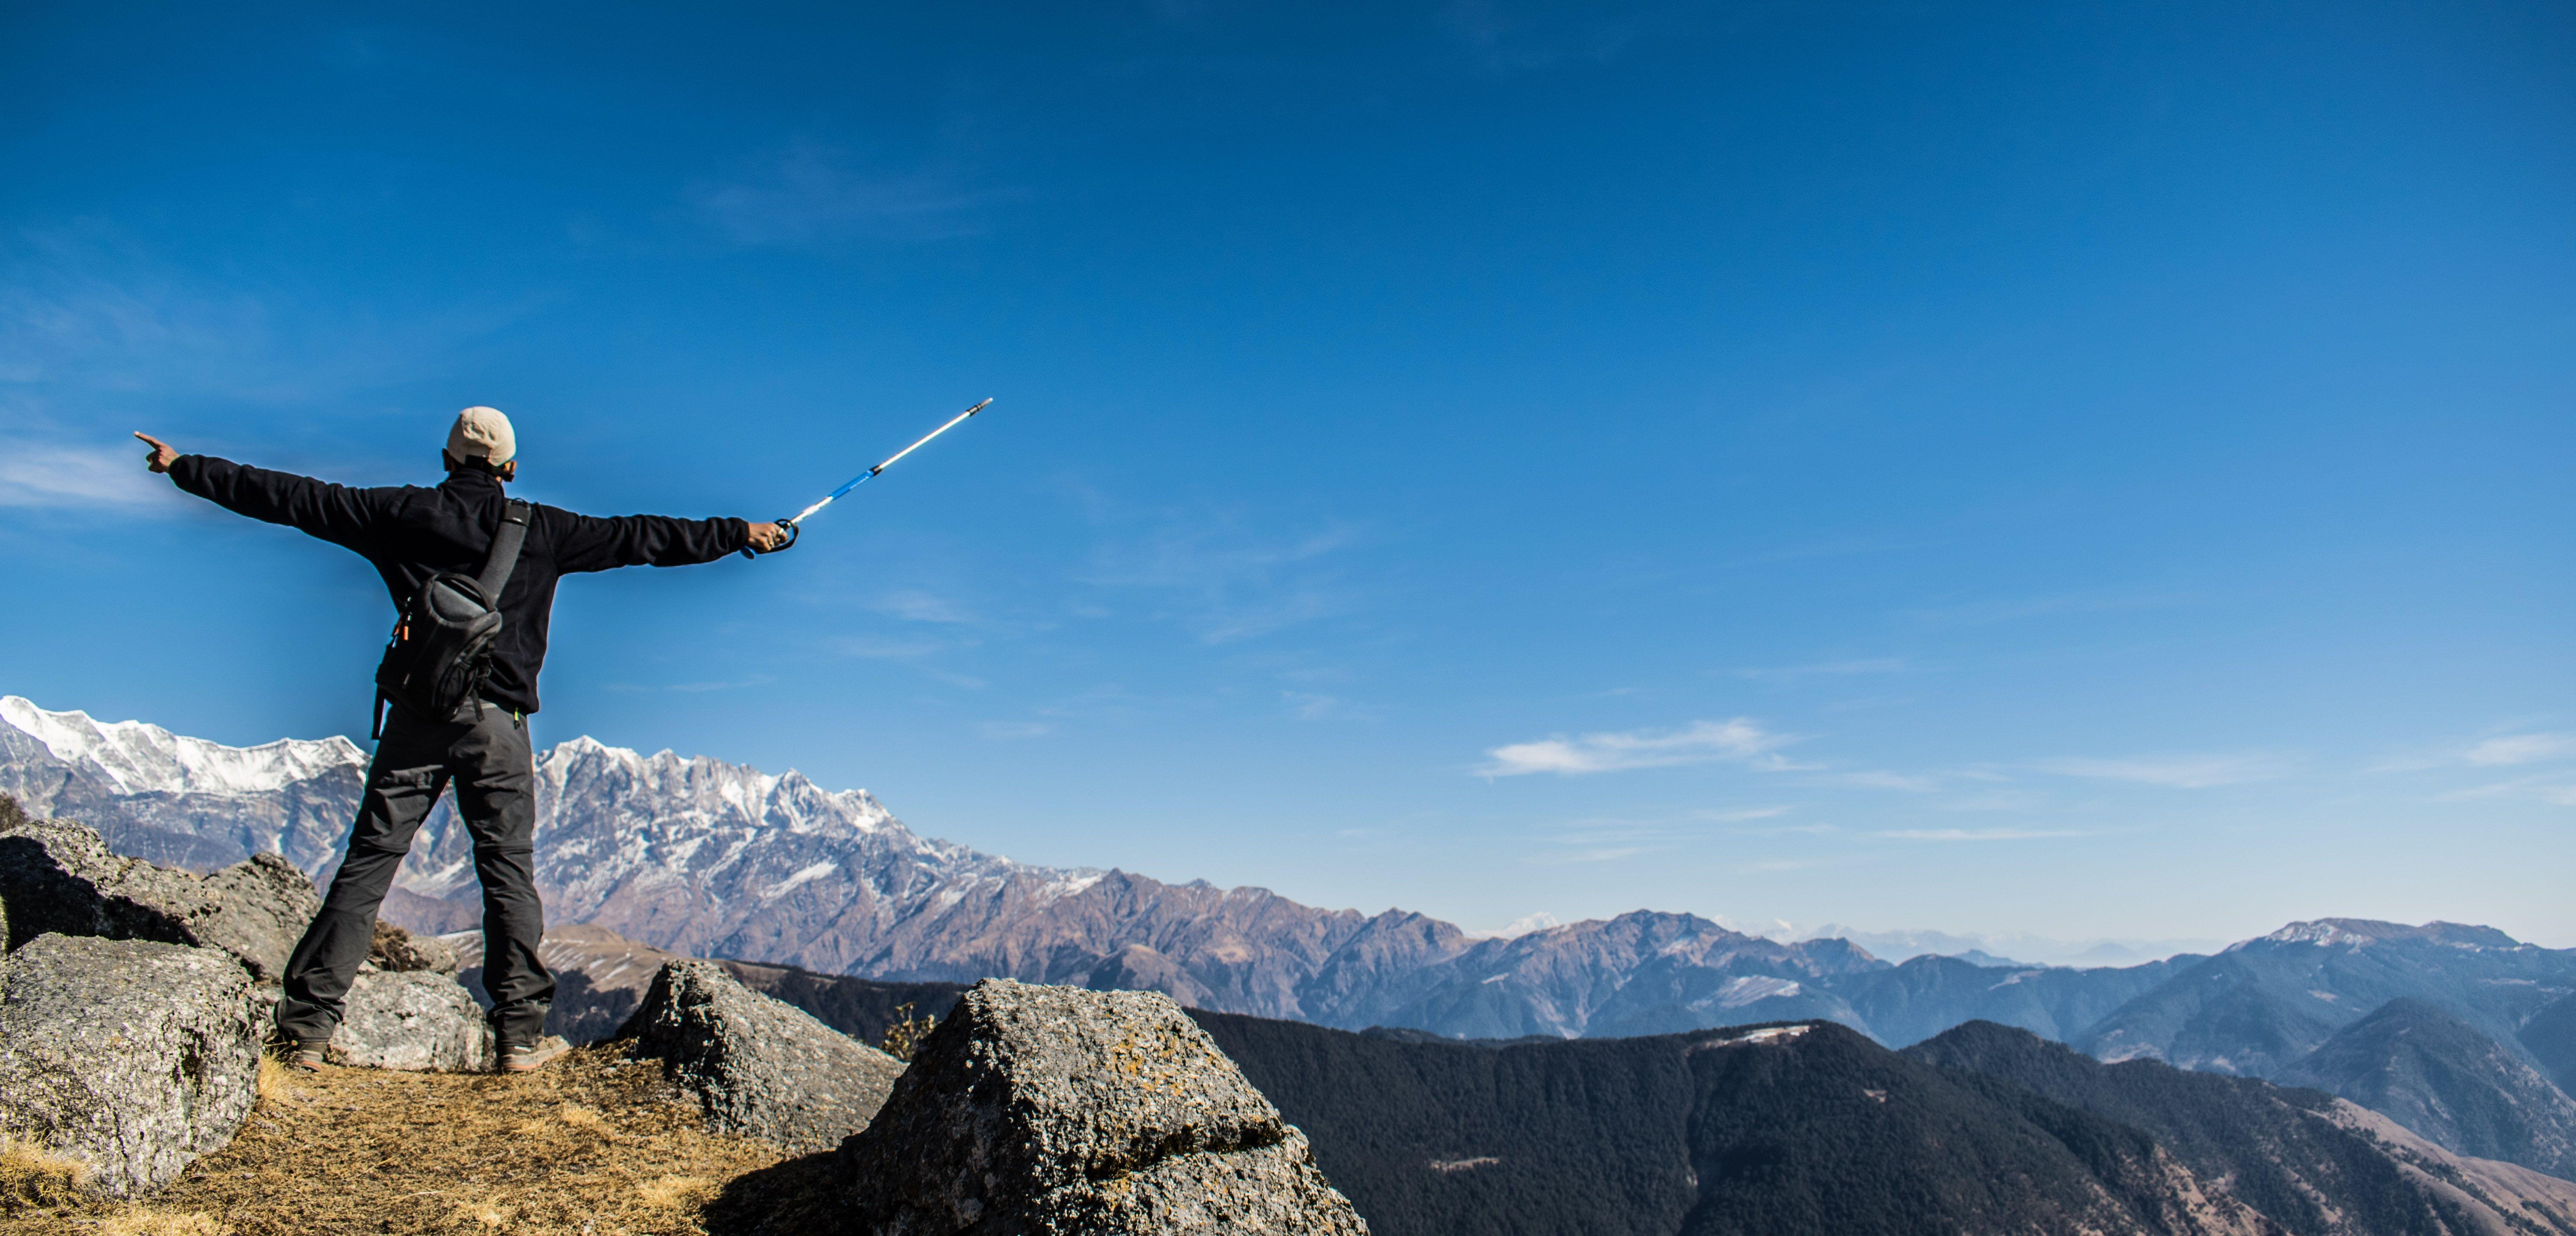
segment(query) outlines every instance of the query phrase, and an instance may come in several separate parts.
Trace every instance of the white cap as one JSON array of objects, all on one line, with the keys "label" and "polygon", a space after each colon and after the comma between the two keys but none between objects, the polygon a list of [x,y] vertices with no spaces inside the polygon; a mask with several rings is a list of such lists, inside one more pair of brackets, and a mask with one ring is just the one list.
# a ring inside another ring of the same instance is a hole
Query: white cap
[{"label": "white cap", "polygon": [[516,448],[514,431],[507,417],[496,409],[484,406],[464,408],[458,415],[449,435],[446,450],[449,455],[465,462],[482,462],[496,467],[514,458]]}]

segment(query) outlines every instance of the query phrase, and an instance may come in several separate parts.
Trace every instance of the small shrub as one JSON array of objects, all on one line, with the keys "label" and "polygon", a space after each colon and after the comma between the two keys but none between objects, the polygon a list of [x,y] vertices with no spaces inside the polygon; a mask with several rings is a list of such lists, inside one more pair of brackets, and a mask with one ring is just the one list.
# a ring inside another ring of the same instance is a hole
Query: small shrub
[{"label": "small shrub", "polygon": [[927,1015],[914,1016],[914,1004],[907,1002],[896,1006],[894,1016],[881,1041],[880,1049],[896,1059],[909,1062],[935,1026],[936,1019]]}]

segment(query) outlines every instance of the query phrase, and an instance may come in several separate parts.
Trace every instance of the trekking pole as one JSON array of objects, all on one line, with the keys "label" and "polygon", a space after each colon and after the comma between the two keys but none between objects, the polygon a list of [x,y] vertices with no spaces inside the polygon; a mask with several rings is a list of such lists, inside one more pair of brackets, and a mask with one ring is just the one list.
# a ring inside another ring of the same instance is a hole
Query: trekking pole
[{"label": "trekking pole", "polygon": [[[787,532],[788,540],[769,552],[777,552],[792,547],[800,535],[802,522],[833,502],[884,471],[888,467],[952,428],[977,414],[994,400],[989,397],[974,405],[897,453],[840,486],[816,502],[794,515],[777,521]],[[743,556],[752,557],[753,551],[745,546]]]}]

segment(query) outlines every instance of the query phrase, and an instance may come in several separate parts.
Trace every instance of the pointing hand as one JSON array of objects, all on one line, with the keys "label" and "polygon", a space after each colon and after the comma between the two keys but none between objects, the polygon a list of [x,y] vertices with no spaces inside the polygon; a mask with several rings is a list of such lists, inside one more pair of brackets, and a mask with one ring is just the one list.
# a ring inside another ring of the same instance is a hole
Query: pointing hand
[{"label": "pointing hand", "polygon": [[153,448],[145,458],[147,468],[155,474],[167,473],[172,465],[180,457],[180,453],[160,440],[144,433],[136,432],[133,436],[147,443]]}]

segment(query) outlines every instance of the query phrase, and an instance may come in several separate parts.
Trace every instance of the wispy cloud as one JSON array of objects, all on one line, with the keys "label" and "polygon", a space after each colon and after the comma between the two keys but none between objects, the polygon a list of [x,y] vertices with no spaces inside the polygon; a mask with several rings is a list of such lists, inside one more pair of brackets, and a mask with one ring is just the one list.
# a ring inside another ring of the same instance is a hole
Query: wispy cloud
[{"label": "wispy cloud", "polygon": [[952,600],[919,590],[898,590],[881,595],[866,604],[873,611],[906,621],[942,624],[969,624],[977,621],[976,616],[962,605]]},{"label": "wispy cloud", "polygon": [[898,663],[940,682],[970,690],[978,690],[987,685],[982,679],[944,669],[930,663],[933,658],[956,649],[972,646],[973,642],[926,639],[894,639],[865,635],[840,637],[825,643],[830,650],[844,656]]},{"label": "wispy cloud", "polygon": [[1983,842],[2073,837],[2089,835],[2082,830],[2052,829],[2005,828],[1974,829],[1944,828],[1940,829],[1903,829],[1878,831],[1870,835],[1887,839],[1932,842]]},{"label": "wispy cloud", "polygon": [[1774,818],[1791,813],[1795,809],[1788,805],[1770,805],[1759,807],[1705,810],[1692,813],[1694,818],[1722,823],[1739,823]]},{"label": "wispy cloud", "polygon": [[1886,657],[1865,659],[1832,661],[1792,666],[1743,668],[1732,671],[1735,676],[1756,681],[1790,683],[1812,678],[1837,677],[1902,673],[1910,669],[1909,663],[1902,658]]},{"label": "wispy cloud", "polygon": [[2418,772],[2439,769],[2508,767],[2576,758],[2576,732],[2497,732],[2509,728],[2498,726],[2474,741],[2421,747],[2370,765],[2366,772]]},{"label": "wispy cloud", "polygon": [[2471,746],[2462,753],[2461,759],[2468,765],[2486,767],[2519,765],[2547,761],[2576,758],[2576,733],[2528,733],[2486,739]]},{"label": "wispy cloud", "polygon": [[129,449],[54,444],[17,439],[0,439],[0,506],[171,514],[185,509],[169,480],[146,472],[140,460],[148,448],[137,442]]},{"label": "wispy cloud", "polygon": [[1221,644],[1249,640],[1348,611],[1355,602],[1329,560],[1360,541],[1357,527],[1336,523],[1301,533],[1269,534],[1246,527],[1232,514],[1201,511],[1165,513],[1149,533],[1105,542],[1096,548],[1086,582],[1100,588],[1139,592],[1155,598],[1156,616],[1179,622],[1204,643]]},{"label": "wispy cloud", "polygon": [[1633,846],[1602,847],[1556,852],[1530,857],[1527,861],[1534,865],[1565,865],[1609,862],[1629,858],[1646,852],[1655,847]]},{"label": "wispy cloud", "polygon": [[694,184],[686,195],[693,209],[715,230],[736,244],[747,246],[794,246],[841,239],[926,240],[968,234],[981,229],[974,210],[1001,195],[965,189],[952,173],[923,169],[896,171],[861,166],[858,156],[843,147],[799,140],[760,161],[738,178]]},{"label": "wispy cloud", "polygon": [[1495,777],[1545,773],[1576,775],[1724,761],[1738,762],[1772,771],[1799,768],[1773,753],[1799,739],[1770,731],[1750,719],[1741,717],[1722,722],[1698,721],[1678,730],[1607,732],[1510,744],[1487,751],[1488,762],[1477,770],[1484,776]]},{"label": "wispy cloud", "polygon": [[1820,775],[1816,780],[1828,784],[1860,788],[1891,790],[1910,793],[1928,793],[1942,788],[1941,779],[1929,775],[1900,773],[1886,770],[1858,770]]},{"label": "wispy cloud", "polygon": [[2561,775],[2526,777],[2464,789],[2442,796],[2447,799],[2518,799],[2536,801],[2558,806],[2576,807],[2576,784]]},{"label": "wispy cloud", "polygon": [[2089,591],[2034,597],[1992,599],[1922,607],[1905,611],[1906,617],[1942,625],[1970,626],[1999,624],[2040,618],[2171,607],[2189,604],[2189,599],[2180,595],[2137,591]]},{"label": "wispy cloud", "polygon": [[614,682],[606,684],[607,689],[624,692],[647,692],[656,691],[689,694],[699,694],[728,691],[765,685],[774,680],[771,675],[757,674],[738,680],[712,680],[657,684]]},{"label": "wispy cloud", "polygon": [[2067,758],[2040,762],[2033,766],[2043,771],[2073,777],[2130,782],[2185,789],[2208,788],[2274,779],[2287,773],[2287,762],[2276,756],[2257,753],[2178,755],[2125,758]]},{"label": "wispy cloud", "polygon": [[441,370],[459,351],[547,304],[550,295],[534,292],[480,296],[455,306],[386,316],[373,307],[228,273],[205,274],[171,263],[104,223],[0,234],[0,380],[88,408],[103,400],[176,390],[272,403],[304,402],[402,381]]},{"label": "wispy cloud", "polygon": [[1775,859],[1759,860],[1738,864],[1733,870],[1743,874],[1772,874],[1821,868],[1828,865],[1828,860],[1819,858],[1801,859]]},{"label": "wispy cloud", "polygon": [[1287,690],[1281,692],[1282,700],[1292,715],[1302,720],[1322,721],[1329,720],[1375,720],[1375,714],[1338,696],[1318,693]]}]

